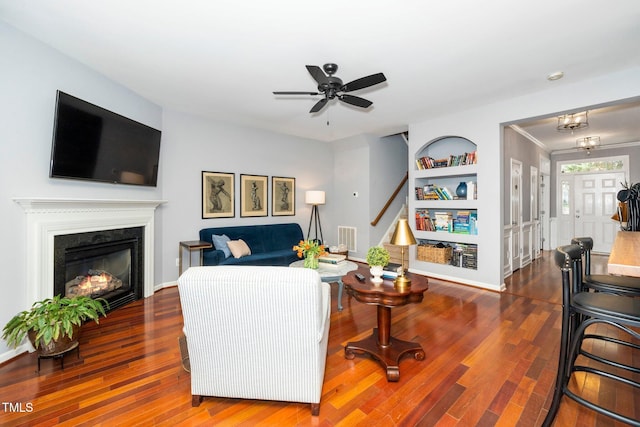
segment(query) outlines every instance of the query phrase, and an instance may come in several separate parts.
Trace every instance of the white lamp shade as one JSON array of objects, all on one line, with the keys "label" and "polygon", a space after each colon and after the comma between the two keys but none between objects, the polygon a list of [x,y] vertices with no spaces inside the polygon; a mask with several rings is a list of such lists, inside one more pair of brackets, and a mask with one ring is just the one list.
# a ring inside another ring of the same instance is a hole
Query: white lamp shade
[{"label": "white lamp shade", "polygon": [[323,191],[319,191],[313,190],[315,191],[306,191],[305,194],[305,202],[306,204],[317,205],[325,204],[325,192]]}]

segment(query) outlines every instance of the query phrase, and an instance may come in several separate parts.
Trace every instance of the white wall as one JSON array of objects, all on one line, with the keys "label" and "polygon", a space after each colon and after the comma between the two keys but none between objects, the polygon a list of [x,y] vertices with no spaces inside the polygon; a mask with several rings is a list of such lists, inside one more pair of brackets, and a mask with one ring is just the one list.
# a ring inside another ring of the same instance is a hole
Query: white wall
[{"label": "white wall", "polygon": [[[161,189],[55,179],[48,177],[56,92],[59,89],[156,128],[162,128],[162,113],[159,107],[60,53],[0,22],[0,55],[2,62],[0,69],[0,209],[2,244],[0,248],[0,271],[2,275],[0,282],[0,326],[4,326],[9,319],[20,310],[28,308],[34,301],[26,301],[25,282],[26,269],[29,261],[26,257],[26,219],[23,209],[11,199],[18,197],[54,197],[120,199],[161,199]],[[7,349],[4,341],[0,341],[0,358]]]},{"label": "white wall", "polygon": [[[0,23],[0,95],[0,210],[3,244],[0,248],[0,268],[1,274],[0,325],[4,325],[17,310],[27,308],[33,301],[26,301],[24,277],[28,260],[25,256],[26,229],[23,210],[11,199],[15,197],[55,197],[168,200],[157,212],[155,281],[168,284],[178,276],[175,264],[179,240],[197,239],[197,231],[204,226],[268,222],[299,222],[306,233],[310,211],[303,201],[305,189],[327,189],[327,204],[320,209],[326,241],[336,241],[337,225],[353,225],[364,231],[358,250],[365,251],[370,241],[368,223],[373,219],[363,215],[373,204],[370,194],[369,167],[371,163],[369,145],[374,139],[363,136],[350,139],[349,144],[327,144],[218,123],[169,111],[163,113],[161,108],[77,62],[5,25]],[[410,125],[409,165],[413,165],[413,152],[426,141],[445,135],[460,135],[478,143],[478,177],[481,229],[479,251],[479,268],[472,279],[493,285],[502,283],[501,249],[502,235],[502,167],[501,124],[548,113],[638,96],[640,92],[640,69],[636,68],[583,82],[550,84],[549,90],[493,104],[417,121]],[[158,188],[153,188],[48,179],[55,96],[57,88],[149,125],[163,130]],[[202,220],[200,216],[200,174],[202,170],[230,172],[243,173],[296,177],[297,190],[296,217],[239,218]],[[6,350],[5,342],[0,342],[0,358]],[[361,197],[356,199],[350,194],[359,190]]]},{"label": "white wall", "polygon": [[[401,136],[397,135],[381,138],[370,135],[361,135],[333,142],[335,157],[333,172],[334,178],[334,188],[331,202],[333,208],[332,213],[336,220],[336,226],[348,226],[357,228],[357,251],[349,253],[352,259],[363,260],[369,247],[378,244],[381,238],[392,222],[406,198],[406,191],[398,196],[376,227],[370,225],[395,189],[407,170],[407,146]],[[359,193],[356,198],[353,193]]]},{"label": "white wall", "polygon": [[[179,241],[197,239],[200,228],[217,226],[285,222],[298,222],[306,233],[311,210],[304,202],[304,192],[310,189],[327,191],[327,204],[319,208],[326,242],[337,242],[337,226],[345,209],[359,210],[359,205],[349,207],[341,206],[334,182],[334,150],[330,144],[221,123],[172,111],[166,111],[68,57],[4,24],[0,24],[0,54],[4,60],[0,71],[0,92],[3,96],[0,106],[0,209],[3,243],[0,247],[0,270],[4,276],[0,286],[3,297],[0,301],[0,325],[4,325],[17,311],[28,308],[34,301],[27,301],[25,289],[26,255],[26,219],[23,210],[11,199],[15,197],[37,197],[166,200],[157,210],[155,228],[155,287],[174,283],[178,272],[175,262]],[[48,175],[56,93],[59,89],[163,131],[158,186],[154,188],[57,179],[50,179]],[[239,180],[242,173],[269,176],[268,208],[269,216],[257,218],[240,218],[239,205],[236,201],[236,217],[225,219],[201,219],[201,171],[232,172],[236,174],[236,193],[239,198]],[[296,216],[271,217],[271,176],[296,177]],[[353,170],[362,181],[356,187],[365,189],[368,184],[368,174]],[[0,361],[12,357],[3,340],[0,344]],[[365,138],[364,144],[376,140]]]},{"label": "white wall", "polygon": [[[357,231],[357,251],[349,254],[353,258],[364,258],[369,242],[369,220],[368,215],[371,196],[369,192],[369,174],[368,167],[370,160],[370,150],[371,136],[361,135],[334,142],[335,161],[333,169],[334,181],[333,201],[338,210],[336,226],[356,227]],[[358,193],[358,197],[353,196],[354,191]]]},{"label": "white wall", "polygon": [[[369,185],[371,197],[369,212],[369,223],[374,220],[399,184],[407,172],[408,158],[408,145],[400,135],[395,135],[378,139],[370,144],[371,153],[368,171],[370,178]],[[370,234],[369,247],[376,245],[385,238],[386,232],[402,206],[406,202],[406,198],[408,185],[406,183],[401,191],[389,207],[376,226],[370,226]]]},{"label": "white wall", "polygon": [[[300,138],[230,125],[167,110],[164,115],[160,182],[163,190],[163,198],[169,201],[158,210],[157,220],[160,224],[163,243],[160,276],[165,283],[177,280],[178,270],[175,264],[179,241],[198,239],[198,232],[202,228],[236,225],[294,222],[300,224],[306,237],[310,215],[310,207],[304,203],[305,190],[326,190],[327,204],[319,207],[324,238],[329,241],[336,239],[336,226],[329,213],[334,199],[333,190],[333,152],[330,145]],[[235,218],[201,219],[201,175],[202,171],[235,173]],[[240,174],[268,175],[268,217],[240,217]],[[295,216],[271,216],[272,176],[291,177],[296,178],[296,197]]]},{"label": "white wall", "polygon": [[416,150],[429,140],[446,135],[458,135],[469,139],[478,145],[478,213],[480,226],[478,252],[478,271],[465,272],[471,279],[495,287],[503,284],[502,267],[503,216],[502,207],[504,202],[503,187],[502,124],[526,118],[541,116],[554,112],[615,101],[640,95],[640,67],[622,71],[581,82],[564,81],[560,85],[551,82],[547,90],[479,107],[473,108],[410,124],[409,128],[410,136],[409,156],[411,161]]}]

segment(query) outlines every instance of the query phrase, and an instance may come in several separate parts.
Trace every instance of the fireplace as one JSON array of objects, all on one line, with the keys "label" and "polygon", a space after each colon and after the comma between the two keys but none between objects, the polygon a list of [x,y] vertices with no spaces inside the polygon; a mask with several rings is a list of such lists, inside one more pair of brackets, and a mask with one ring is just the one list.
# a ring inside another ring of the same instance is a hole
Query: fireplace
[{"label": "fireplace", "polygon": [[144,227],[125,228],[59,235],[54,237],[54,275],[53,294],[70,297],[83,295],[95,298],[104,298],[109,302],[110,310],[141,298],[143,294],[143,275],[144,255],[142,249],[144,245]]},{"label": "fireplace", "polygon": [[141,251],[143,255],[138,262],[138,274],[142,274],[142,297],[151,296],[154,292],[154,214],[157,207],[166,202],[159,200],[121,200],[86,199],[32,198],[13,198],[25,211],[27,243],[25,256],[27,267],[25,280],[26,292],[26,300],[30,303],[54,296],[54,241],[57,236],[97,231],[141,227],[145,230]]}]

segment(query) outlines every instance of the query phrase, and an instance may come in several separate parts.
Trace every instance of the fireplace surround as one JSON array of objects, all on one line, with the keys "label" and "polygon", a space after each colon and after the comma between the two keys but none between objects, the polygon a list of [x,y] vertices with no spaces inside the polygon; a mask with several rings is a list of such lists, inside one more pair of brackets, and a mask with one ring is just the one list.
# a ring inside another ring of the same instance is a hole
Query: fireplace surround
[{"label": "fireplace surround", "polygon": [[54,251],[54,241],[56,236],[78,233],[85,233],[108,230],[141,227],[144,234],[141,250],[143,254],[141,269],[141,289],[142,297],[152,296],[154,289],[154,221],[155,209],[165,201],[151,200],[120,200],[44,198],[14,198],[13,200],[24,209],[26,216],[27,243],[26,248],[26,281],[27,301],[33,302],[54,296]]},{"label": "fireplace surround", "polygon": [[107,299],[110,310],[142,298],[142,293],[144,255],[142,249],[144,242],[144,227],[130,227],[126,228],[60,235],[54,237],[54,295],[62,295],[67,297],[82,296]]}]

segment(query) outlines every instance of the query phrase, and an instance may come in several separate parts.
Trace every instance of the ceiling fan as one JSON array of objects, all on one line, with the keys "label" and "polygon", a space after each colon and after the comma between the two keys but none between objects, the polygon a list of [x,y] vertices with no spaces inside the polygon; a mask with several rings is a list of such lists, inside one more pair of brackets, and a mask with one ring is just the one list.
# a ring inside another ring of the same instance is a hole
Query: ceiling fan
[{"label": "ceiling fan", "polygon": [[341,101],[362,108],[367,108],[372,105],[372,102],[363,98],[345,93],[363,89],[386,81],[386,78],[382,72],[357,79],[343,85],[342,80],[334,75],[338,68],[337,64],[329,63],[323,65],[322,70],[319,66],[307,65],[306,68],[318,84],[317,88],[319,92],[285,91],[277,91],[272,93],[276,95],[324,95],[324,97],[315,104],[309,112],[314,113],[318,112],[332,99],[337,98]]}]

